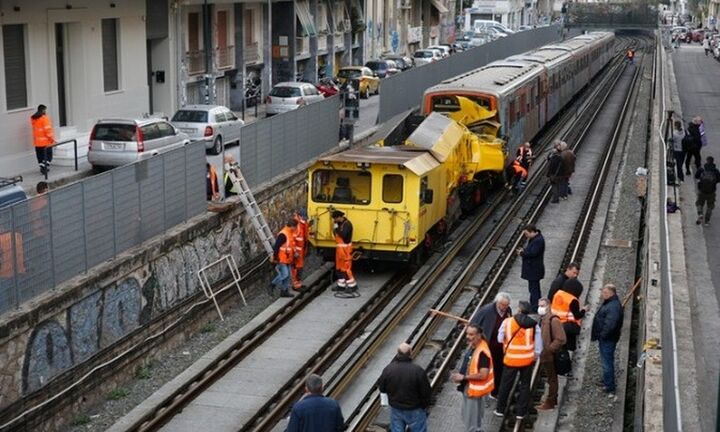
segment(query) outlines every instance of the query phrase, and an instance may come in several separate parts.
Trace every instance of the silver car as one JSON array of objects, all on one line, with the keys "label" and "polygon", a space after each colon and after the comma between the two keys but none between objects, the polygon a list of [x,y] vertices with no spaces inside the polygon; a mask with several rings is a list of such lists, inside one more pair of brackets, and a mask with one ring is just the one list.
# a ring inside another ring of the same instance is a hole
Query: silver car
[{"label": "silver car", "polygon": [[149,118],[136,120],[130,119],[115,119],[99,120],[95,125],[91,133],[87,158],[90,164],[97,169],[120,166],[149,158],[159,153],[183,146],[191,142],[187,134],[181,132],[168,122],[162,119]]},{"label": "silver car", "polygon": [[420,66],[438,61],[442,59],[442,55],[439,50],[431,49],[416,50],[413,55],[414,61],[415,66]]},{"label": "silver car", "polygon": [[194,141],[204,141],[206,149],[209,149],[212,154],[219,154],[222,150],[224,145],[235,142],[240,143],[241,129],[244,124],[243,120],[238,118],[234,113],[224,106],[212,105],[189,105],[177,111],[171,121],[173,125],[186,134]]},{"label": "silver car", "polygon": [[304,105],[323,100],[324,96],[319,92],[315,86],[309,83],[299,82],[282,82],[275,85],[266,99],[266,115],[269,116],[294,110]]}]

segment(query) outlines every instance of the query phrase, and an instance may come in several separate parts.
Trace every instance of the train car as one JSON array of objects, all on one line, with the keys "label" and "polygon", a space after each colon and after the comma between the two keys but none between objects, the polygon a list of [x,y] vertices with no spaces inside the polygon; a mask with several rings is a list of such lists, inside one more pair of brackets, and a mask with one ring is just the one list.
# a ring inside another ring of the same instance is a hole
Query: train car
[{"label": "train car", "polygon": [[[336,209],[343,211],[354,226],[353,245],[365,258],[388,261],[408,261],[417,255],[419,246],[428,246],[462,214],[462,199],[460,195],[464,185],[476,183],[468,180],[487,174],[497,175],[503,169],[505,156],[502,142],[494,137],[475,134],[459,122],[434,112],[424,120],[410,135],[403,146],[357,148],[319,159],[309,170],[308,216],[312,222],[309,237],[311,243],[321,252],[334,253],[335,245],[331,212]],[[489,112],[487,118],[495,113]]]}]

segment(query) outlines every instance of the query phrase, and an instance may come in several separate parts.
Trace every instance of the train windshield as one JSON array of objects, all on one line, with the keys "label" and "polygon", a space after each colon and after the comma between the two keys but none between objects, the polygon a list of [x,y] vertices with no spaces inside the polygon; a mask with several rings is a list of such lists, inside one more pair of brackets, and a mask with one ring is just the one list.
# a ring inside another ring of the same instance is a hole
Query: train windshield
[{"label": "train windshield", "polygon": [[[459,111],[461,107],[456,96],[444,94],[446,95],[436,95],[432,96],[432,111],[442,113]],[[491,109],[491,102],[489,97],[477,95],[468,95],[464,94],[462,96],[489,110]]]},{"label": "train windshield", "polygon": [[353,204],[368,205],[371,201],[371,172],[363,171],[324,169],[313,172],[312,181],[312,197],[313,201],[320,203]]}]

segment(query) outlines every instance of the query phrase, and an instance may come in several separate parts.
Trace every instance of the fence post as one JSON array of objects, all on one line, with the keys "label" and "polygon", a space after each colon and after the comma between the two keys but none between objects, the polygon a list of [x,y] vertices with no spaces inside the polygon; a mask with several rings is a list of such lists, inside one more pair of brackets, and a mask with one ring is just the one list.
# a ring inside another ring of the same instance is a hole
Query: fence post
[{"label": "fence post", "polygon": [[161,170],[163,178],[162,179],[162,199],[163,221],[163,231],[165,231],[169,228],[167,226],[166,211],[166,185],[165,178],[166,180],[166,175],[165,169],[166,171],[165,162],[166,157],[164,153],[161,158],[162,166],[162,170]]},{"label": "fence post", "polygon": [[51,270],[52,283],[51,287],[55,287],[56,283],[55,270],[54,263],[55,265],[54,254],[53,228],[52,219],[52,206],[51,193],[49,192],[45,195],[47,198],[48,220],[49,229],[48,233],[50,253],[50,261],[51,265],[50,272]]},{"label": "fence post", "polygon": [[85,190],[85,182],[80,182],[81,190],[81,204],[82,208],[81,211],[83,223],[82,224],[83,242],[85,269],[86,274],[88,270],[88,244],[86,224],[84,221],[86,221],[86,213]]},{"label": "fence post", "polygon": [[13,277],[14,287],[13,294],[13,303],[16,309],[19,307],[19,287],[18,280],[19,276],[18,269],[17,248],[16,239],[15,210],[15,205],[10,208],[11,228],[10,233],[12,252],[13,250]]},{"label": "fence post", "polygon": [[111,190],[112,214],[113,244],[113,257],[117,257],[117,222],[116,205],[116,201],[114,183],[114,174],[111,170],[110,174]]}]

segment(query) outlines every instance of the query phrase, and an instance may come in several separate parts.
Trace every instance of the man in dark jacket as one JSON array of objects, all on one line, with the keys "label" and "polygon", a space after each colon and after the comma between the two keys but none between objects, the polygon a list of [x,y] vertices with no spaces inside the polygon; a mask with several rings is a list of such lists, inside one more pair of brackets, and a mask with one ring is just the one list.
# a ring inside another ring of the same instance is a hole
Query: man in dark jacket
[{"label": "man in dark jacket", "polygon": [[545,298],[539,300],[538,314],[541,319],[541,333],[543,344],[543,348],[540,358],[541,367],[544,371],[547,377],[548,385],[548,392],[547,396],[542,404],[536,407],[537,410],[553,410],[557,404],[558,390],[558,376],[555,367],[555,354],[566,344],[566,336],[561,322],[559,318],[550,311],[550,302]]},{"label": "man in dark jacket", "polygon": [[562,288],[564,282],[570,279],[576,279],[579,275],[580,267],[578,263],[572,262],[566,268],[565,272],[559,274],[552,282],[547,296],[549,303],[552,303],[552,300],[555,293]]},{"label": "man in dark jacket", "polygon": [[[561,290],[567,292],[576,298],[570,302],[569,310],[573,315],[576,320],[582,320],[586,314],[586,310],[581,307],[579,299],[583,291],[583,284],[576,278],[572,279],[569,279],[564,282]],[[566,346],[569,351],[575,351],[577,344],[577,336],[580,334],[581,328],[577,323],[569,321],[562,324],[567,338]]]},{"label": "man in dark jacket", "polygon": [[482,329],[483,335],[488,335],[488,343],[491,354],[494,373],[494,388],[489,396],[496,399],[500,386],[503,368],[503,361],[504,352],[502,343],[498,342],[497,337],[499,329],[505,319],[512,316],[512,311],[510,307],[511,298],[509,294],[505,292],[499,292],[495,297],[495,302],[481,306],[471,319],[471,323]]},{"label": "man in dark jacket", "polygon": [[524,248],[517,249],[517,253],[522,257],[522,263],[521,278],[527,280],[531,307],[533,312],[537,311],[538,301],[541,296],[540,280],[544,278],[545,273],[544,262],[544,257],[545,243],[541,232],[534,225],[530,224],[524,228],[524,235],[528,240]]},{"label": "man in dark jacket", "polygon": [[287,432],[339,432],[345,430],[344,419],[339,404],[333,399],[323,396],[323,385],[322,378],[315,374],[310,374],[306,380],[306,394],[293,407],[291,411]]},{"label": "man in dark jacket", "polygon": [[561,170],[562,160],[560,147],[561,141],[557,140],[554,144],[554,147],[548,156],[547,169],[547,175],[552,187],[552,198],[551,203],[559,203],[561,181],[562,179]]},{"label": "man in dark jacket", "polygon": [[603,371],[603,383],[605,388],[605,392],[614,398],[615,386],[614,355],[617,342],[619,341],[623,324],[623,309],[616,292],[616,288],[613,284],[608,284],[603,287],[601,294],[603,302],[595,316],[592,326],[591,337],[591,341],[598,341],[600,355]]},{"label": "man in dark jacket", "polygon": [[398,353],[390,364],[385,367],[378,381],[378,388],[381,393],[387,394],[391,411],[391,432],[405,432],[407,426],[411,432],[426,432],[427,428],[426,423],[427,418],[426,409],[430,405],[431,387],[425,371],[419,366],[413,363],[411,356],[412,347],[406,343],[402,343],[398,348]]},{"label": "man in dark jacket", "polygon": [[559,191],[560,198],[564,199],[568,199],[570,177],[574,174],[576,158],[575,154],[564,141],[559,146],[561,161],[560,175],[561,175]]},{"label": "man in dark jacket", "polygon": [[703,143],[703,134],[701,130],[702,118],[697,116],[687,125],[687,133],[690,138],[685,144],[686,156],[685,163],[687,176],[691,174],[690,167],[690,162],[692,158],[696,159],[694,161],[697,172],[701,167],[701,150]]},{"label": "man in dark jacket", "polygon": [[696,171],[695,177],[698,181],[697,186],[697,194],[696,207],[698,215],[697,224],[704,223],[707,227],[714,208],[717,183],[720,182],[720,173],[714,163],[714,157],[708,156],[704,167]]}]

